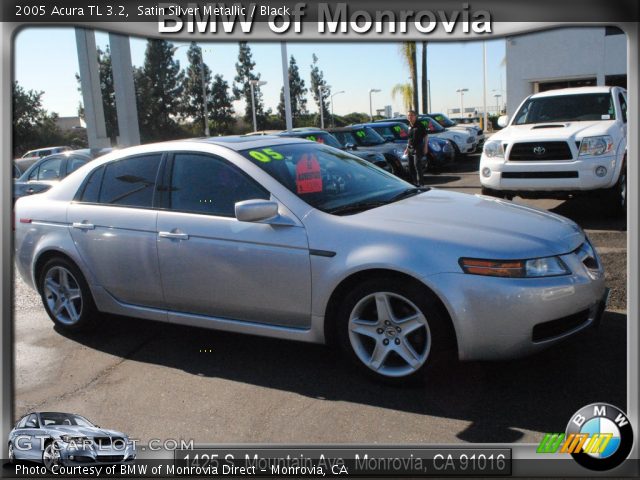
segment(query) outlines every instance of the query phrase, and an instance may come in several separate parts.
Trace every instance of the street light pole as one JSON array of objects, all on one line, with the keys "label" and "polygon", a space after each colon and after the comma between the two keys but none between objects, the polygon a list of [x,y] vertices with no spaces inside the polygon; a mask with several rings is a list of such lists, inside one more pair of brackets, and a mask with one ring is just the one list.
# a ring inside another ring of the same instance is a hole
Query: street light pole
[{"label": "street light pole", "polygon": [[500,94],[495,94],[494,96],[496,99],[496,112],[499,116],[501,112],[499,100],[501,96]]},{"label": "street light pole", "polygon": [[200,53],[199,65],[200,67],[201,81],[203,96],[203,101],[204,123],[204,128],[205,136],[208,137],[210,136],[209,124],[208,113],[208,108],[207,104],[208,102],[206,86],[205,77],[203,57],[203,52],[202,47],[198,46]]},{"label": "street light pole", "polygon": [[320,110],[321,128],[324,129],[324,102],[323,93],[326,89],[330,91],[331,87],[330,85],[319,85],[318,87],[318,91],[320,103]]},{"label": "street light pole", "polygon": [[470,91],[466,88],[463,88],[455,90],[457,91],[455,92],[460,93],[460,103],[461,109],[460,107],[461,113],[461,118],[465,118],[464,117],[463,96],[465,92]]},{"label": "street light pole", "polygon": [[255,91],[254,87],[257,86],[261,86],[266,84],[268,82],[264,81],[254,80],[249,80],[251,92],[252,107],[252,111],[253,123],[254,131],[257,131],[257,123],[255,103]]},{"label": "street light pole", "polygon": [[372,93],[377,93],[381,91],[382,90],[376,89],[370,89],[369,92],[370,113],[370,121],[373,122],[372,105]]},{"label": "street light pole", "polygon": [[345,91],[339,91],[332,94],[331,93],[330,100],[330,104],[331,112],[330,110],[331,118],[331,125],[334,126],[335,126],[334,116],[333,109],[333,98],[337,95],[343,93],[345,93]]}]

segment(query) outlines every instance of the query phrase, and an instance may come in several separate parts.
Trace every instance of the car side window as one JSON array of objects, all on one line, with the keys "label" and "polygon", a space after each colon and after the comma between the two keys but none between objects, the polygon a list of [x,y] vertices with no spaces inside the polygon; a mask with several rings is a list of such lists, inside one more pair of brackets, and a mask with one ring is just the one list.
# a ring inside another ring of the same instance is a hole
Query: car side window
[{"label": "car side window", "polygon": [[161,153],[131,157],[112,162],[106,165],[98,198],[98,203],[116,205],[139,207],[152,207],[157,174],[161,159]]},{"label": "car side window", "polygon": [[619,101],[622,117],[623,123],[627,123],[627,107],[626,100],[622,93],[619,93]]},{"label": "car side window", "polygon": [[236,167],[221,159],[210,155],[193,153],[177,153],[174,158],[171,176],[171,191],[169,199],[169,208],[173,210],[187,212],[229,217],[235,217],[235,203],[241,201],[252,199],[269,199],[271,194]]},{"label": "car side window", "polygon": [[16,428],[25,428],[25,425],[29,417],[28,415],[26,416],[25,416],[16,424]]},{"label": "car side window", "polygon": [[25,424],[25,428],[38,428],[38,422],[37,417],[35,414],[31,414],[28,418]]},{"label": "car side window", "polygon": [[66,175],[70,175],[73,172],[82,166],[87,163],[87,160],[82,158],[70,158],[68,159],[67,170]]},{"label": "car side window", "polygon": [[[58,157],[47,160],[41,163],[37,170],[37,173],[35,177],[36,180],[56,180],[60,179],[61,175],[62,159]],[[31,174],[29,178],[30,180],[34,179]]]}]

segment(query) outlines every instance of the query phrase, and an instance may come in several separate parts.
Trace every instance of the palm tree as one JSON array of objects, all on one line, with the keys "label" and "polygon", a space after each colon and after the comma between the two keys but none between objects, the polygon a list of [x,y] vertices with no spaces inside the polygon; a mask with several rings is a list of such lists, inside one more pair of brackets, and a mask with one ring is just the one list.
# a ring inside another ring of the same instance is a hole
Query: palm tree
[{"label": "palm tree", "polygon": [[402,84],[396,84],[392,89],[392,98],[395,100],[399,95],[401,99],[406,110],[412,109],[412,103],[414,95],[414,91],[412,85],[408,83]]},{"label": "palm tree", "polygon": [[428,88],[427,65],[427,41],[422,41],[421,76],[422,100],[422,113],[426,114],[429,113],[428,96]]},{"label": "palm tree", "polygon": [[402,42],[400,48],[401,54],[409,69],[412,87],[412,104],[410,108],[411,109],[418,111],[418,107],[419,103],[418,98],[418,86],[417,71],[416,48],[416,42]]}]

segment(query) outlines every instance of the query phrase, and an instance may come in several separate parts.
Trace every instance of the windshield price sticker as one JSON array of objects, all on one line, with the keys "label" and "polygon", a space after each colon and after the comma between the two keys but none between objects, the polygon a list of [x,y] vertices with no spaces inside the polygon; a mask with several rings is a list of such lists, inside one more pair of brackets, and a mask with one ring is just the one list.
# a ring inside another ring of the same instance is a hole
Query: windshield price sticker
[{"label": "windshield price sticker", "polygon": [[366,136],[366,134],[364,130],[358,130],[356,133],[357,136],[361,138],[365,138]]},{"label": "windshield price sticker", "polygon": [[297,194],[303,194],[322,192],[323,188],[321,169],[319,164],[315,155],[310,155],[304,154],[298,162],[296,166],[296,178]]},{"label": "windshield price sticker", "polygon": [[511,449],[503,448],[479,448],[475,449],[463,448],[419,448],[415,449],[391,448],[317,448],[296,447],[287,449],[281,448],[246,449],[236,448],[217,448],[182,450],[175,450],[173,470],[165,473],[170,474],[228,475],[232,474],[270,476],[278,477],[287,475],[306,476],[353,476],[368,477],[378,475],[398,477],[425,476],[486,476],[511,475]]},{"label": "windshield price sticker", "polygon": [[260,150],[253,150],[249,151],[249,155],[253,158],[263,163],[267,163],[273,160],[283,160],[285,156],[271,148],[265,148]]}]

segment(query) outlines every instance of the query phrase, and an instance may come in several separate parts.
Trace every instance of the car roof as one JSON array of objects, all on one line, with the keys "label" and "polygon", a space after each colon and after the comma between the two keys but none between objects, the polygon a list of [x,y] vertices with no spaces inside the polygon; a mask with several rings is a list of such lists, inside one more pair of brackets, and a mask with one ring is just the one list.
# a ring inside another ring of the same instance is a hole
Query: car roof
[{"label": "car roof", "polygon": [[381,121],[371,122],[360,124],[363,126],[368,126],[373,127],[377,126],[394,125],[403,124],[401,125],[406,125],[405,123],[399,120],[388,120],[384,121]]},{"label": "car roof", "polygon": [[345,132],[352,131],[360,129],[361,129],[366,125],[360,124],[353,124],[355,125],[351,125],[343,127],[336,127],[328,129],[329,132]]},{"label": "car roof", "polygon": [[592,86],[590,87],[579,87],[550,90],[543,92],[537,93],[532,95],[531,98],[539,98],[555,96],[574,95],[581,94],[604,93],[609,93],[613,87],[609,86]]},{"label": "car roof", "polygon": [[[274,135],[251,135],[247,136],[235,135],[237,136],[215,137],[206,137],[183,140],[183,142],[193,142],[217,145],[228,148],[235,151],[242,151],[242,150],[259,148],[277,145],[282,145],[294,143],[307,143],[307,141],[302,139],[298,139],[294,137],[285,137]],[[164,142],[156,145],[170,144],[175,142]]]}]

